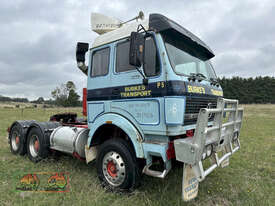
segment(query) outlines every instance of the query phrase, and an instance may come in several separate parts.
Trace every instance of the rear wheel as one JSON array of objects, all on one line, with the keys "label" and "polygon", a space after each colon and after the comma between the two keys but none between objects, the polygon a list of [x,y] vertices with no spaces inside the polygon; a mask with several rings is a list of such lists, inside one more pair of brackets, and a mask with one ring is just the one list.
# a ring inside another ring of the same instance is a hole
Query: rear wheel
[{"label": "rear wheel", "polygon": [[48,148],[44,147],[46,146],[42,144],[44,143],[43,139],[43,135],[40,129],[39,129],[35,127],[31,129],[28,135],[27,142],[27,153],[30,160],[34,162],[37,162],[44,158],[46,158],[48,155]]},{"label": "rear wheel", "polygon": [[21,128],[18,124],[15,124],[12,128],[10,132],[10,139],[9,141],[10,145],[10,149],[12,153],[17,154],[24,155],[26,152],[26,147],[24,143],[24,138],[22,133]]},{"label": "rear wheel", "polygon": [[103,186],[113,191],[128,190],[134,189],[138,185],[140,177],[139,172],[136,161],[136,158],[131,151],[131,147],[129,146],[127,142],[121,139],[110,139],[103,143],[100,148],[97,159],[97,170],[98,176]]}]

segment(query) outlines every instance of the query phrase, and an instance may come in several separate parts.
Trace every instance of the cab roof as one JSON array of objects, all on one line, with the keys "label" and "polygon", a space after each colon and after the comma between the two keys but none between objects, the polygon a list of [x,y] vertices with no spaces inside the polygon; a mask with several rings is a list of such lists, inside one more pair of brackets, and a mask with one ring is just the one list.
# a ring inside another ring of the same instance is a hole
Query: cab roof
[{"label": "cab roof", "polygon": [[103,34],[97,37],[93,43],[91,48],[95,48],[115,41],[131,36],[131,32],[137,31],[138,26],[141,24],[145,30],[149,30],[162,33],[173,36],[173,38],[177,38],[180,42],[184,44],[189,48],[188,53],[205,61],[215,56],[212,50],[199,38],[191,32],[177,23],[164,16],[160,14],[150,14],[149,19],[134,22],[125,24],[121,27],[109,32]]}]

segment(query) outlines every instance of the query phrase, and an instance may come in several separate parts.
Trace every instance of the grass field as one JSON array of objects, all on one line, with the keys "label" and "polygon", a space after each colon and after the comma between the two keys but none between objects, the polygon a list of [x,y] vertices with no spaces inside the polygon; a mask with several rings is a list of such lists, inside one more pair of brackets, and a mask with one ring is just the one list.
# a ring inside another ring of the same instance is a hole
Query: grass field
[{"label": "grass field", "polygon": [[[130,194],[119,194],[106,192],[101,187],[97,178],[95,162],[88,165],[72,157],[63,155],[59,160],[51,158],[42,161],[36,164],[29,161],[27,157],[13,155],[10,151],[7,139],[7,134],[6,129],[14,120],[25,119],[35,119],[41,121],[47,121],[52,114],[63,111],[72,111],[81,113],[81,109],[24,109],[0,108],[0,205],[109,205],[117,205],[121,206],[128,205],[201,205],[275,205],[275,105],[245,105],[245,113],[241,135],[241,150],[236,153],[230,160],[230,165],[226,168],[218,168],[211,174],[199,186],[199,195],[194,201],[186,203],[181,200],[182,167],[178,166],[171,171],[165,179],[160,179],[144,176],[143,177],[141,186],[134,192]],[[15,190],[16,178],[16,174],[38,173],[36,172],[68,172],[71,186],[70,192],[64,193],[43,193],[19,192]]]}]

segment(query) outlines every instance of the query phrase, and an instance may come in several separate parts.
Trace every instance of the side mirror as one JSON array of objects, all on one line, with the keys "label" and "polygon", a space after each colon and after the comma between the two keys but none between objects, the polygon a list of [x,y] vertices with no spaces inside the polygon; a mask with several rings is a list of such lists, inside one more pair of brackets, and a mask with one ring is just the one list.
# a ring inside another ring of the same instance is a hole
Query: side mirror
[{"label": "side mirror", "polygon": [[89,44],[87,43],[78,42],[76,48],[76,58],[77,62],[85,62],[85,55],[88,50],[89,46]]},{"label": "side mirror", "polygon": [[89,44],[87,43],[78,42],[76,48],[76,59],[78,68],[85,74],[87,75],[88,71],[88,67],[85,64],[85,55],[89,48]]},{"label": "side mirror", "polygon": [[130,65],[137,66],[135,67],[140,67],[143,65],[144,51],[145,40],[143,34],[137,32],[133,32],[131,33],[130,42],[129,61]]}]

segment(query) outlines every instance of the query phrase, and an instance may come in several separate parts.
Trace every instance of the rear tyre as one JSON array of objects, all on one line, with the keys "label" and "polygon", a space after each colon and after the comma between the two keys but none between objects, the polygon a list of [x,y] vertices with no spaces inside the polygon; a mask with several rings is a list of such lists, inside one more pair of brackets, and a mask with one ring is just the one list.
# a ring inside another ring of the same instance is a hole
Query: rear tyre
[{"label": "rear tyre", "polygon": [[10,132],[9,139],[10,149],[13,154],[15,154],[24,155],[26,152],[26,147],[23,134],[22,132],[22,128],[17,124],[15,124],[12,128]]},{"label": "rear tyre", "polygon": [[136,158],[131,150],[131,148],[125,140],[119,139],[110,139],[103,143],[100,148],[97,159],[97,171],[99,179],[104,187],[109,190],[114,191],[130,191],[137,187],[139,183],[140,179],[139,171],[137,165]]},{"label": "rear tyre", "polygon": [[48,148],[44,144],[43,134],[42,134],[41,130],[35,127],[30,130],[30,131],[27,138],[27,150],[28,158],[33,162],[38,162],[44,158],[46,158],[48,155]]}]

